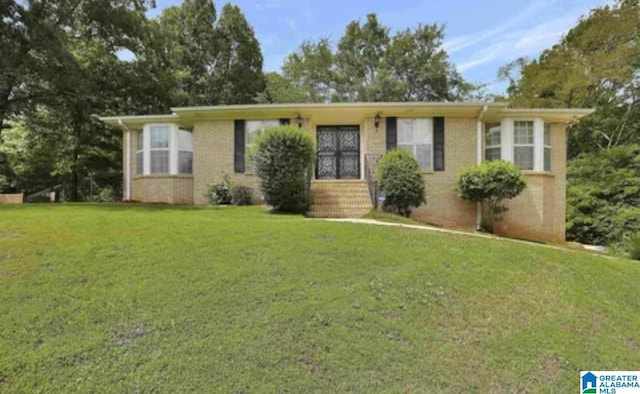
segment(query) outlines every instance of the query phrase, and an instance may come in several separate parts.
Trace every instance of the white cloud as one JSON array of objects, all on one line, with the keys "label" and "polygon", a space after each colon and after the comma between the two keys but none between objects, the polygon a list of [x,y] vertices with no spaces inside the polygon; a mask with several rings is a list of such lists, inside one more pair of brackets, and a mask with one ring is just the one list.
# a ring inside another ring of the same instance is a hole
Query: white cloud
[{"label": "white cloud", "polygon": [[540,24],[532,28],[514,31],[503,34],[492,39],[492,44],[484,48],[475,51],[471,55],[460,61],[457,68],[460,72],[464,72],[490,62],[499,61],[506,63],[518,57],[535,55],[542,50],[550,47],[554,44],[559,41],[562,35],[567,33],[577,22],[579,16],[583,14],[583,10],[572,10],[565,15],[561,16]]},{"label": "white cloud", "polygon": [[261,10],[266,9],[275,9],[280,8],[284,5],[283,4],[282,0],[267,0],[269,1],[256,3],[255,6],[256,8]]},{"label": "white cloud", "polygon": [[529,18],[542,10],[551,6],[556,0],[542,0],[535,2],[517,14],[506,20],[496,27],[473,34],[453,38],[444,42],[443,45],[444,48],[450,55],[456,52],[487,40],[488,39],[513,27]]},{"label": "white cloud", "polygon": [[297,21],[294,17],[290,16],[286,16],[286,17],[281,18],[281,21],[286,24],[289,28],[291,30],[295,32],[297,31],[298,25]]}]

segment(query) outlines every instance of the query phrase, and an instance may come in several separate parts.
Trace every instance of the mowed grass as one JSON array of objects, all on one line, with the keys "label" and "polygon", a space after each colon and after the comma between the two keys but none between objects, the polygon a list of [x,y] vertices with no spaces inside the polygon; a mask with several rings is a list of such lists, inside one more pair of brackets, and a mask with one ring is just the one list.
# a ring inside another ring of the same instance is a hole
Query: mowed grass
[{"label": "mowed grass", "polygon": [[297,216],[272,215],[259,208],[209,208],[121,205],[0,206],[0,392],[226,392],[230,393],[311,392],[576,392],[579,388],[579,370],[634,370],[640,359],[640,265],[629,260],[611,259],[579,251],[560,250],[514,242],[378,226],[306,220]]}]

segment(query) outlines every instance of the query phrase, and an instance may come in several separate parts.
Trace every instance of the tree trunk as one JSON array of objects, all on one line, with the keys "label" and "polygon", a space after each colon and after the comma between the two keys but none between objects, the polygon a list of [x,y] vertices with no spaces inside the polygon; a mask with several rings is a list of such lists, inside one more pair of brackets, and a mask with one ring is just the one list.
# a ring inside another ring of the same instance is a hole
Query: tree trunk
[{"label": "tree trunk", "polygon": [[73,151],[72,177],[71,188],[71,202],[78,202],[79,189],[78,162],[78,149],[76,146]]}]

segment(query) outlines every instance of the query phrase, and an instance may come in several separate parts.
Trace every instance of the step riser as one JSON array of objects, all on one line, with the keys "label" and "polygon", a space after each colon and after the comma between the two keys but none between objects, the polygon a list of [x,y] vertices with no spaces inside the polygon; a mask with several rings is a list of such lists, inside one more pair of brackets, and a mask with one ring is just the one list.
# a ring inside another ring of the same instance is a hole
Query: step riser
[{"label": "step riser", "polygon": [[365,216],[372,208],[368,186],[365,181],[329,181],[325,182],[312,182],[311,187],[312,206],[307,215],[310,217],[321,218],[359,218]]}]

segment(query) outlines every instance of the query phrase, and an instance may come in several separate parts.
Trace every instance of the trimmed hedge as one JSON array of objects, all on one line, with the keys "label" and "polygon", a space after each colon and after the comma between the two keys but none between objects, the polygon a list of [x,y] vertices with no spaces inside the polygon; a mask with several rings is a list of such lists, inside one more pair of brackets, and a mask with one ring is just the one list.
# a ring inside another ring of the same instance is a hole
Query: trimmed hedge
[{"label": "trimmed hedge", "polygon": [[254,161],[256,166],[256,173],[260,180],[260,187],[266,203],[272,206],[275,211],[294,213],[302,213],[307,211],[310,205],[309,178],[315,151],[314,143],[308,131],[294,126],[277,126],[267,130],[257,138],[255,145],[251,150],[251,157]]},{"label": "trimmed hedge", "polygon": [[417,207],[426,202],[425,193],[425,185],[423,176],[418,163],[411,153],[403,149],[395,149],[386,153],[380,160],[376,168],[376,173],[378,181],[379,189],[384,195],[384,206],[394,211],[403,216],[409,217],[413,208]]}]

